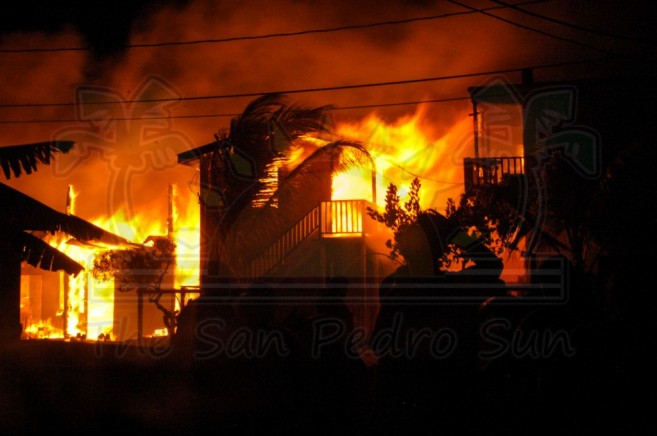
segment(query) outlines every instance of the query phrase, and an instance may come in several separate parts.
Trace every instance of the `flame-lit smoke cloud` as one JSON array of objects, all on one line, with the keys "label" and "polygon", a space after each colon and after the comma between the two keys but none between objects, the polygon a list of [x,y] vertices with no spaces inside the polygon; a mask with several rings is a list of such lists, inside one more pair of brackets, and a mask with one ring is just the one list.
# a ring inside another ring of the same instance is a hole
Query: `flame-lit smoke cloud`
[{"label": "flame-lit smoke cloud", "polygon": [[[525,32],[501,22],[475,13],[439,19],[361,29],[283,37],[189,45],[85,51],[62,51],[23,53],[0,53],[0,104],[59,102],[75,103],[81,88],[96,87],[127,101],[138,98],[149,77],[167,85],[151,98],[167,98],[172,92],[182,97],[191,97],[323,87],[455,75],[527,66],[559,53],[563,46],[533,33]],[[124,38],[130,45],[258,35],[394,20],[465,11],[455,4],[435,1],[318,1],[314,2],[278,1],[217,2],[199,0],[187,2],[150,2],[133,21],[130,33]],[[127,163],[136,150],[154,150],[156,139],[136,143],[116,141],[113,149],[98,147],[81,161],[81,153],[58,157],[60,164],[74,169],[65,173],[53,168],[41,168],[36,174],[7,182],[58,210],[63,208],[67,186],[72,183],[79,192],[78,214],[86,218],[111,213],[117,202],[108,197],[116,194],[112,172],[120,161]],[[168,132],[180,138],[165,155],[168,160],[133,174],[128,189],[121,194],[135,211],[146,210],[164,218],[166,214],[166,191],[171,182],[184,192],[194,175],[193,169],[175,164],[175,154],[211,142],[216,131],[229,125],[229,117],[170,119]],[[483,78],[468,78],[394,86],[295,94],[289,97],[308,106],[332,104],[338,107],[460,97],[467,97],[467,87],[482,83]],[[0,124],[2,145],[36,142],[55,138],[63,132],[91,128],[88,120],[80,120],[80,105],[65,106],[0,107],[0,120],[72,120],[58,123]],[[32,29],[5,33],[0,41],[0,49],[47,47],[77,47],[108,42],[90,39],[81,30],[93,28],[90,22],[85,26],[67,26],[45,32]],[[167,109],[172,116],[239,113],[252,98],[181,100]],[[468,100],[428,105],[423,116],[436,140],[467,115]],[[336,122],[360,120],[375,111],[384,120],[394,122],[399,116],[413,114],[416,108],[411,106],[334,111]],[[124,104],[121,112],[127,115],[144,113],[144,109]],[[471,2],[475,7],[491,7],[491,2]],[[568,8],[568,2],[556,2],[558,7]]]}]

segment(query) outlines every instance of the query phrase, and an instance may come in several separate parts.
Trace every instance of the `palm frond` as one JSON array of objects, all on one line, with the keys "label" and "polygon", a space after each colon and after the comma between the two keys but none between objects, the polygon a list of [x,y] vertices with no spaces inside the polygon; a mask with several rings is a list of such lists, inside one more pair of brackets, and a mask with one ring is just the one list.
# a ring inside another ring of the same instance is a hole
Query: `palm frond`
[{"label": "palm frond", "polygon": [[324,131],[326,127],[324,121],[324,113],[331,106],[325,106],[310,108],[288,103],[282,94],[266,94],[252,101],[245,109],[242,114],[231,121],[230,130],[228,134],[228,139],[231,145],[244,151],[257,161],[259,156],[264,152],[272,153],[269,143],[272,133],[272,123],[276,124],[279,129],[283,131],[291,142],[300,136],[311,133]]},{"label": "palm frond", "polygon": [[217,155],[221,163],[215,166],[222,169],[217,177],[224,188],[224,193],[229,210],[224,221],[226,228],[230,227],[235,217],[241,213],[266,186],[262,181],[267,179],[269,170],[276,159],[284,158],[293,149],[295,141],[303,135],[322,132],[326,129],[323,115],[328,106],[312,108],[289,104],[282,94],[266,94],[250,102],[242,113],[231,121],[230,129],[217,137],[221,145]]},{"label": "palm frond", "polygon": [[254,124],[259,124],[268,121],[271,117],[283,104],[284,98],[282,94],[271,93],[269,94],[265,94],[255,99],[248,104],[239,116],[232,120],[231,127],[231,133],[236,133],[232,131],[233,125],[238,132],[240,128],[252,126]]},{"label": "palm frond", "polygon": [[67,141],[50,141],[37,143],[16,145],[8,146],[0,148],[0,163],[6,179],[10,179],[13,171],[14,177],[18,177],[24,172],[28,175],[37,170],[37,164],[49,165],[54,154],[59,152],[66,153],[72,148],[75,142]]},{"label": "palm frond", "polygon": [[270,151],[261,146],[267,143],[270,126],[270,121],[277,110],[279,110],[282,104],[280,95],[276,94],[266,94],[252,101],[239,116],[231,120],[228,136],[228,141],[232,146],[240,149],[250,154],[253,159],[258,159],[252,153],[260,154],[261,151]]},{"label": "palm frond", "polygon": [[325,118],[326,111],[331,109],[331,106],[325,106],[310,108],[292,104],[292,105],[283,104],[273,115],[272,119],[288,136],[292,140],[299,138],[300,136],[312,133],[324,132],[328,130]]},{"label": "palm frond", "polygon": [[353,167],[369,167],[372,171],[376,171],[374,160],[369,152],[360,142],[345,140],[338,140],[320,147],[309,156],[293,170],[290,173],[280,185],[279,191],[290,190],[288,189],[297,190],[327,175],[315,172],[315,163],[329,160],[332,174],[339,173]]}]

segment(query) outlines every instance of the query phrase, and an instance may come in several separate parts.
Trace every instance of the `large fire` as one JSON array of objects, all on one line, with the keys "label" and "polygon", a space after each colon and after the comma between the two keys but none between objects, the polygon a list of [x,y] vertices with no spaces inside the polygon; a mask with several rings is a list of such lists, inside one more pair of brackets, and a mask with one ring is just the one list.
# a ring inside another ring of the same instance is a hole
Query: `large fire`
[{"label": "large fire", "polygon": [[[333,236],[350,236],[363,232],[364,213],[363,204],[374,205],[381,211],[385,205],[385,193],[391,183],[396,185],[402,198],[407,194],[413,179],[418,178],[422,185],[420,200],[422,209],[432,208],[443,213],[449,198],[457,199],[464,189],[463,174],[463,159],[469,154],[472,147],[472,119],[465,112],[451,127],[440,133],[436,133],[426,111],[421,106],[415,113],[389,122],[373,113],[359,122],[340,122],[336,127],[336,136],[360,141],[370,154],[374,162],[373,166],[353,165],[332,176],[332,202],[322,206],[331,209],[321,212],[331,216],[331,227],[326,231]],[[112,278],[103,280],[93,274],[94,259],[108,250],[121,248],[72,240],[66,234],[45,235],[46,241],[82,265],[85,270],[76,277],[59,274],[59,296],[56,320],[24,316],[25,337],[54,338],[85,338],[89,340],[107,340],[117,338],[117,307],[120,303],[115,300],[117,284]],[[199,205],[196,197],[186,190],[177,191],[173,185],[169,189],[168,217],[154,216],[153,211],[146,209],[128,216],[127,211],[120,210],[111,215],[92,218],[90,222],[136,245],[144,245],[151,236],[168,237],[175,243],[175,263],[161,281],[161,291],[173,296],[171,310],[175,313],[181,310],[189,299],[198,296],[200,247]],[[521,261],[517,259],[506,259],[508,270],[503,278],[515,280],[521,271]],[[165,335],[169,333],[163,324],[148,331],[139,332],[145,336]],[[67,213],[75,214],[75,193],[70,189]],[[303,158],[295,155],[290,161],[297,162]],[[27,301],[22,309],[27,314]],[[379,239],[383,235],[368,235]],[[147,299],[144,304],[153,302]]]},{"label": "large fire", "polygon": [[[443,212],[449,197],[457,198],[463,188],[462,160],[471,143],[472,133],[472,122],[466,114],[444,134],[436,139],[430,131],[424,111],[421,106],[416,113],[388,123],[374,113],[361,122],[343,123],[338,125],[337,132],[339,136],[357,139],[363,142],[375,161],[375,189],[372,188],[372,173],[369,168],[352,167],[334,176],[332,200],[337,200],[361,198],[372,202],[381,208],[385,206],[385,192],[390,183],[397,185],[401,196],[406,195],[412,180],[416,177],[420,177],[425,195],[421,197],[422,208],[434,208]],[[372,199],[374,190],[376,197]]]},{"label": "large fire", "polygon": [[[364,199],[374,204],[381,211],[385,206],[385,193],[390,183],[395,184],[402,199],[407,195],[413,179],[417,177],[421,183],[420,204],[423,209],[431,208],[444,213],[449,198],[457,200],[464,190],[463,160],[472,153],[472,119],[466,112],[452,126],[439,136],[433,133],[432,124],[424,107],[420,106],[414,114],[389,122],[372,113],[361,122],[342,123],[338,125],[338,135],[363,141],[365,146],[375,161],[375,170],[361,166],[353,166],[333,176],[332,185],[332,200]],[[506,253],[504,259],[505,268],[500,278],[510,283],[521,281],[524,275],[524,260],[517,250]],[[523,154],[521,142],[500,150],[501,156],[493,154],[487,149],[487,157],[506,157],[508,150],[519,159],[521,167]],[[351,222],[353,217],[337,215],[354,214],[348,209],[344,211],[334,209],[332,223],[343,221]]]}]

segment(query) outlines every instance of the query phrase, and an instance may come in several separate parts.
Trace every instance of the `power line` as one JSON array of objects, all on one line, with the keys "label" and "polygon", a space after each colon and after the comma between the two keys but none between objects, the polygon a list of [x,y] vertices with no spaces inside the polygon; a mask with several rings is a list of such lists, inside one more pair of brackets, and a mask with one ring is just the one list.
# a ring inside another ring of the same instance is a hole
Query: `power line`
[{"label": "power line", "polygon": [[[131,117],[111,118],[107,118],[107,121],[140,121],[158,120],[181,119],[208,118],[232,117],[240,114],[234,113],[236,114],[200,114],[188,115],[141,117]],[[50,123],[65,123],[82,122],[95,121],[93,120],[88,120],[72,118],[68,119],[42,119],[20,120],[0,120],[0,124],[27,124]]]},{"label": "power line", "polygon": [[409,170],[401,165],[394,162],[388,159],[384,159],[385,161],[403,171],[412,176],[425,180],[436,183],[454,185],[463,185],[463,182],[456,182],[443,180],[439,180],[420,175],[416,173]]},{"label": "power line", "polygon": [[[363,83],[359,84],[322,87],[299,89],[293,89],[263,92],[252,92],[185,97],[153,99],[142,99],[117,101],[85,102],[84,105],[118,104],[143,103],[157,103],[173,101],[188,101],[237,98],[250,97],[255,97],[267,94],[288,94],[307,93],[377,87],[431,82],[475,77],[496,74],[502,74],[522,71],[525,68],[513,68],[508,69],[453,75],[431,77],[393,81]],[[80,103],[40,103],[10,104],[0,105],[0,108],[35,107],[70,106],[76,106]]]},{"label": "power line", "polygon": [[638,42],[656,42],[653,40],[647,40],[643,38],[634,37],[606,32],[597,29],[593,29],[582,26],[550,17],[522,8],[520,3],[516,4],[511,4],[501,1],[495,0],[491,0],[492,2],[540,19],[578,30],[601,36]]},{"label": "power line", "polygon": [[[198,96],[169,98],[136,99],[132,100],[87,102],[83,105],[106,105],[140,103],[156,103],[178,101],[191,101],[253,97],[257,97],[266,94],[293,94],[356,89],[422,83],[460,79],[519,72],[528,68],[535,69],[542,69],[577,65],[578,64],[596,62],[610,58],[599,58],[597,59],[581,59],[572,61],[504,69],[479,72],[421,78],[379,82],[372,82],[359,84],[309,88],[239,93]],[[41,107],[56,107],[77,106],[81,103],[61,102],[45,103],[1,104],[0,108]]]},{"label": "power line", "polygon": [[504,18],[493,14],[491,14],[483,9],[479,9],[465,4],[455,0],[448,0],[449,2],[470,10],[479,12],[484,15],[506,23],[547,37],[594,50],[600,52],[608,54],[613,54],[613,53],[595,46],[578,41],[566,38],[528,26]]},{"label": "power line", "polygon": [[[312,29],[290,32],[281,32],[258,35],[250,35],[211,39],[205,39],[182,41],[158,42],[152,43],[130,44],[123,45],[122,48],[126,49],[192,45],[224,43],[240,41],[256,40],[326,33],[353,30],[373,28],[383,26],[397,25],[448,18],[456,16],[472,14],[480,11],[463,11],[437,15],[385,21],[361,24],[340,26],[326,28]],[[84,51],[90,51],[94,48],[90,46],[83,47],[26,48],[12,49],[0,49],[0,53],[28,53],[51,52]],[[518,5],[525,5],[539,3],[543,3],[551,0],[532,0],[520,3]],[[486,11],[508,8],[505,6],[493,6],[481,10]]]},{"label": "power line", "polygon": [[[422,100],[364,105],[344,106],[332,107],[331,110],[349,110],[375,108],[412,105],[440,103],[469,100],[469,97],[455,97],[451,98]],[[200,114],[142,117],[133,117],[111,118],[110,121],[137,121],[181,119],[210,118],[234,117],[242,114],[236,113],[217,113],[215,114]],[[0,120],[0,124],[27,124],[50,123],[66,123],[90,121],[91,120],[71,119],[32,119],[30,120]]]},{"label": "power line", "polygon": [[[392,160],[381,156],[377,156],[376,150],[369,150],[370,154],[377,158],[382,160],[404,172],[415,177],[435,183],[443,184],[456,185],[462,185],[462,182],[457,182],[442,180],[434,179],[429,177],[423,176],[412,171]],[[380,147],[384,144],[377,142],[368,141],[365,142],[369,145],[374,145],[376,149],[376,147]]]},{"label": "power line", "polygon": [[457,101],[470,100],[470,97],[455,97],[451,98],[439,99],[434,99],[418,101],[404,102],[392,103],[388,103],[372,105],[361,105],[341,107],[335,107],[334,110],[347,110],[368,108],[381,107],[388,107],[397,106],[412,105],[430,103],[437,103],[450,102]]}]

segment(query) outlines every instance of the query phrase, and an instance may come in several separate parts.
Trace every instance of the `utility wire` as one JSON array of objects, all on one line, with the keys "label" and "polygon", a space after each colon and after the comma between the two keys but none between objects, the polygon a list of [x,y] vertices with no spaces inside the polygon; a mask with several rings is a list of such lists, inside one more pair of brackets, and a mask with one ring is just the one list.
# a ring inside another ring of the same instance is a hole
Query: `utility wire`
[{"label": "utility wire", "polygon": [[[469,73],[411,79],[394,81],[376,82],[348,85],[269,91],[224,94],[170,98],[133,99],[133,100],[86,102],[83,105],[106,105],[140,103],[156,103],[178,101],[191,101],[253,97],[257,97],[267,94],[293,94],[356,89],[421,83],[459,79],[518,72],[529,68],[534,69],[542,69],[569,66],[606,60],[610,58],[600,58],[596,59],[581,59],[573,61],[544,64],[526,67],[512,68]],[[79,102],[51,102],[47,103],[31,103],[1,104],[0,108],[37,107],[55,107],[80,106]]]},{"label": "utility wire", "polygon": [[521,3],[515,4],[511,4],[501,1],[495,0],[491,0],[492,2],[534,17],[550,22],[578,30],[601,36],[638,42],[655,42],[655,40],[649,40],[642,38],[628,36],[611,33],[589,28],[540,14],[521,7]]},{"label": "utility wire", "polygon": [[412,176],[425,180],[432,182],[441,184],[458,185],[463,185],[463,182],[456,182],[443,180],[439,180],[420,175],[416,173],[409,170],[401,165],[394,162],[388,159],[384,159],[385,161],[403,171]]},{"label": "utility wire", "polygon": [[449,2],[470,10],[479,12],[484,15],[506,23],[547,37],[583,47],[607,54],[615,54],[611,52],[589,44],[563,37],[528,26],[504,18],[490,13],[483,9],[479,9],[460,2],[455,0],[448,0]]},{"label": "utility wire", "polygon": [[[397,25],[448,18],[456,16],[472,14],[480,11],[466,11],[447,13],[428,16],[361,24],[340,26],[325,28],[301,30],[302,31],[270,33],[259,35],[248,35],[222,38],[181,41],[157,42],[151,43],[129,44],[123,45],[122,48],[126,49],[192,45],[224,43],[240,41],[256,40],[326,33],[353,30],[373,28],[383,26]],[[0,49],[0,53],[29,53],[52,52],[83,51],[90,51],[95,49],[89,45],[84,47],[23,48],[13,49]],[[518,5],[525,5],[539,3],[543,3],[551,0],[532,0],[520,3]],[[505,9],[507,6],[495,6],[482,9],[482,11]]]},{"label": "utility wire", "polygon": [[[332,107],[331,110],[349,110],[400,106],[449,102],[470,100],[470,97],[452,97],[454,98],[436,99],[411,101],[387,103],[365,105],[343,106]],[[108,121],[127,121],[150,120],[190,119],[199,118],[211,118],[234,117],[242,114],[236,113],[217,113],[215,114],[198,114],[182,115],[160,116],[134,117],[108,118]],[[27,124],[50,123],[66,123],[92,121],[91,120],[75,119],[32,119],[30,120],[0,120],[0,124]]]}]

